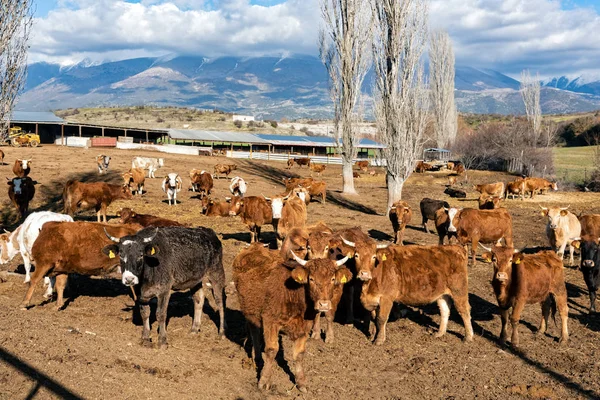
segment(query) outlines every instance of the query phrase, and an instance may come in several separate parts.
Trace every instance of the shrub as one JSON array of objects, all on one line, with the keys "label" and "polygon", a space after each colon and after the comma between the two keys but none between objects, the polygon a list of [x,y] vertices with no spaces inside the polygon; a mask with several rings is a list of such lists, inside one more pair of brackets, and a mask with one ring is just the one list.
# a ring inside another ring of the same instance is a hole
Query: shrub
[{"label": "shrub", "polygon": [[303,127],[300,129],[300,132],[306,133],[305,134],[309,131],[307,127]]},{"label": "shrub", "polygon": [[[269,120],[268,123],[272,126],[270,127],[277,128],[278,126],[278,125],[277,121],[273,120]],[[266,120],[265,122],[267,122]]]},{"label": "shrub", "polygon": [[161,123],[164,122],[164,119],[160,118],[162,117],[157,117],[156,121],[157,123]]},{"label": "shrub", "polygon": [[232,123],[238,128],[242,128],[242,121],[238,120],[236,120]]},{"label": "shrub", "polygon": [[249,128],[254,128],[257,124],[256,125],[255,121],[248,121],[247,126]]}]

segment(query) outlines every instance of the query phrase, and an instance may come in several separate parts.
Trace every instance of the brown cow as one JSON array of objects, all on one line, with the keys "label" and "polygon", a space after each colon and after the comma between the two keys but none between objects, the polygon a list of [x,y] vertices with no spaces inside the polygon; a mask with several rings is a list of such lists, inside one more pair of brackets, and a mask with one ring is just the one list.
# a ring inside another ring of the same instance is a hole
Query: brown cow
[{"label": "brown cow", "polygon": [[237,169],[237,165],[235,164],[216,164],[214,167],[214,177],[217,178],[220,176],[217,174],[224,174],[228,179],[228,175],[233,171]]},{"label": "brown cow", "polygon": [[457,164],[456,164],[452,170],[454,172],[458,174],[458,175],[462,175],[466,170],[463,164],[461,163]]},{"label": "brown cow", "polygon": [[452,186],[456,184],[457,180],[457,176],[455,175],[449,175],[448,178],[448,186]]},{"label": "brown cow", "polygon": [[292,168],[294,164],[294,160],[290,158],[290,159],[287,160],[287,165],[286,169],[290,169]]},{"label": "brown cow", "polygon": [[12,170],[16,177],[18,177],[22,178],[28,176],[30,172],[30,166],[32,162],[31,158],[30,160],[24,159],[16,159]]},{"label": "brown cow", "polygon": [[86,183],[71,180],[66,183],[63,193],[64,212],[72,216],[77,209],[88,209],[92,208],[96,209],[98,222],[102,219],[106,224],[106,212],[108,207],[113,201],[121,199],[128,200],[134,198],[127,186],[109,184],[104,182]]},{"label": "brown cow", "polygon": [[474,265],[478,243],[499,243],[503,237],[507,246],[513,247],[512,228],[512,217],[505,208],[501,208],[493,210],[479,210],[467,208],[460,210],[454,208],[448,209],[449,221],[448,232],[455,232],[460,244],[464,246],[471,242],[472,262]]},{"label": "brown cow", "polygon": [[310,185],[306,186],[306,188],[309,192],[311,198],[316,198],[320,197],[321,201],[320,201],[322,204],[325,203],[326,199],[327,184],[323,181],[313,181]]},{"label": "brown cow", "polygon": [[7,181],[8,186],[9,184],[8,195],[19,214],[20,219],[24,218],[28,211],[29,203],[33,198],[35,194],[35,184],[38,183],[34,181],[29,177],[15,177],[12,179]]},{"label": "brown cow", "polygon": [[291,259],[290,250],[294,251],[295,254],[304,259],[328,258],[329,252],[329,243],[332,236],[333,232],[327,225],[322,222],[318,222],[315,226],[293,228],[289,231],[281,247],[281,254],[284,259]]},{"label": "brown cow", "polygon": [[500,208],[501,204],[502,198],[497,196],[491,196],[487,194],[483,194],[479,197],[478,201],[479,209],[482,210],[491,210],[495,209]]},{"label": "brown cow", "polygon": [[293,188],[291,194],[300,198],[307,206],[310,202],[311,198],[309,191],[305,188],[303,187]]},{"label": "brown cow", "polygon": [[524,192],[530,192],[532,200],[535,196],[537,190],[540,193],[550,189],[555,191],[559,190],[556,182],[552,182],[548,180],[541,178],[533,178],[529,177],[524,180]]},{"label": "brown cow", "polygon": [[264,198],[271,203],[273,224],[275,228],[277,245],[277,249],[281,249],[283,241],[292,228],[305,226],[307,217],[306,205],[300,197],[292,195],[284,196],[275,196],[271,198]]},{"label": "brown cow", "polygon": [[178,222],[171,220],[151,215],[145,214],[139,214],[135,212],[130,208],[122,208],[116,215],[120,217],[119,222],[121,224],[137,224],[143,227],[148,227],[152,226],[154,227],[177,226],[185,226]]},{"label": "brown cow", "polygon": [[127,172],[123,173],[122,176],[124,180],[124,185],[128,187],[134,193],[137,191],[138,194],[143,194],[143,190],[145,182],[145,170],[141,168],[132,168]]},{"label": "brown cow", "polygon": [[450,209],[448,208],[441,208],[435,211],[434,221],[439,240],[439,245],[444,245],[444,239],[447,235],[448,239],[448,243],[451,244],[452,240],[451,239],[456,237],[456,232],[449,232],[450,219],[448,213]]},{"label": "brown cow", "polygon": [[317,176],[320,176],[322,172],[326,169],[327,165],[321,164],[314,164],[312,163],[310,164],[311,176],[313,171],[317,173]]},{"label": "brown cow", "polygon": [[494,247],[483,254],[484,262],[493,263],[494,269],[492,284],[500,310],[502,325],[500,341],[503,345],[508,338],[507,325],[510,309],[512,308],[510,319],[512,330],[511,342],[513,347],[518,347],[519,343],[518,327],[521,314],[526,304],[541,303],[542,315],[538,333],[542,334],[546,332],[552,304],[552,296],[561,317],[562,329],[560,343],[566,343],[568,339],[568,329],[567,325],[568,317],[567,294],[564,278],[562,259],[551,251],[541,251],[535,254],[523,254],[511,247]]},{"label": "brown cow", "polygon": [[520,194],[521,200],[524,200],[525,189],[525,185],[524,184],[525,180],[521,178],[519,178],[512,182],[509,182],[506,186],[505,195],[505,197],[507,200],[510,194],[514,200],[514,196],[519,196]]},{"label": "brown cow", "polygon": [[363,286],[361,301],[364,307],[375,316],[376,332],[374,344],[381,345],[386,341],[386,325],[394,302],[412,306],[420,306],[437,302],[441,314],[440,327],[436,337],[440,337],[445,334],[450,313],[450,297],[462,318],[465,329],[465,340],[469,342],[473,340],[473,334],[468,296],[468,260],[466,252],[462,247],[454,245],[446,246],[404,246],[394,245],[378,250],[373,246],[363,246],[356,244],[355,256],[359,279],[368,280]]},{"label": "brown cow", "polygon": [[596,238],[600,238],[600,214],[589,214],[587,215],[583,215],[578,217],[580,222],[581,228],[581,236],[590,236]]},{"label": "brown cow", "polygon": [[364,172],[368,172],[369,162],[368,160],[364,160],[362,161],[356,161],[355,164],[359,170],[363,171]]},{"label": "brown cow", "polygon": [[394,243],[396,244],[403,245],[403,238],[405,229],[407,225],[410,221],[412,217],[412,210],[408,203],[400,200],[394,203],[391,208],[389,212],[389,218],[392,224],[394,232]]},{"label": "brown cow", "polygon": [[304,158],[294,158],[293,160],[298,166],[300,168],[303,166],[307,166],[310,168],[311,163],[311,159],[307,157],[302,157]]},{"label": "brown cow", "polygon": [[297,187],[307,187],[311,185],[314,180],[311,176],[310,178],[282,178],[282,180],[286,188],[286,192],[284,193],[288,194],[293,189]]},{"label": "brown cow", "polygon": [[453,162],[447,162],[447,165],[446,166],[448,170],[452,171],[454,169],[455,165],[455,163]]},{"label": "brown cow", "polygon": [[307,383],[303,366],[306,343],[317,314],[331,310],[334,287],[343,285],[352,278],[350,271],[342,266],[348,258],[337,261],[322,259],[306,261],[296,257],[296,262],[284,262],[278,252],[270,251],[259,244],[255,244],[241,251],[233,262],[233,277],[240,301],[240,308],[247,322],[247,327],[250,332],[254,351],[254,356],[257,360],[262,350],[261,344],[264,340],[263,366],[258,385],[260,389],[267,390],[271,387],[271,379],[276,362],[275,358],[279,350],[279,332],[285,333],[293,342],[294,379],[299,390],[305,393]]},{"label": "brown cow", "polygon": [[210,195],[213,188],[213,178],[211,174],[205,171],[200,171],[196,169],[192,169],[190,172],[190,179],[191,183],[192,191],[199,192],[199,196],[201,199],[206,196]]},{"label": "brown cow", "polygon": [[85,275],[99,275],[109,273],[119,265],[120,261],[117,255],[113,258],[106,257],[102,252],[102,248],[112,243],[105,234],[105,230],[112,236],[119,237],[134,234],[143,227],[136,224],[132,225],[124,225],[104,224],[85,222],[46,222],[32,248],[32,253],[36,268],[32,274],[29,288],[22,304],[22,308],[27,308],[37,284],[47,275],[56,276],[57,308],[63,308],[63,294],[69,273],[74,273]]},{"label": "brown cow", "polygon": [[211,199],[207,196],[202,198],[203,214],[207,216],[218,216],[225,217],[229,216],[230,204],[226,201],[216,201]]},{"label": "brown cow", "polygon": [[418,173],[423,173],[427,171],[432,169],[432,165],[423,161],[417,161],[415,168],[415,172]]},{"label": "brown cow", "polygon": [[230,204],[229,215],[234,216],[239,215],[244,223],[248,226],[251,236],[250,242],[252,243],[260,240],[260,233],[263,225],[273,223],[273,219],[271,207],[263,196],[251,196],[243,198],[233,197]]},{"label": "brown cow", "polygon": [[495,182],[497,183],[487,184],[474,185],[474,189],[484,195],[503,197],[504,196],[505,184],[502,182]]}]

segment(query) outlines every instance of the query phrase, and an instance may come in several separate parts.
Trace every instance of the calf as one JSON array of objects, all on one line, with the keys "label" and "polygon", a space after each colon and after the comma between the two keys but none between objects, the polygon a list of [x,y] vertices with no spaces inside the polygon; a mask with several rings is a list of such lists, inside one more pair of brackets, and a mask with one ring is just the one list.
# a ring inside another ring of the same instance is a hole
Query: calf
[{"label": "calf", "polygon": [[448,232],[455,232],[460,244],[464,246],[471,242],[472,262],[474,266],[478,243],[499,243],[504,238],[506,246],[513,247],[512,228],[512,218],[506,209],[502,208],[494,210],[479,210],[467,208],[460,210],[452,208],[448,211],[449,219]]},{"label": "calf", "polygon": [[273,224],[273,219],[272,210],[264,197],[253,196],[249,196],[244,198],[235,197],[231,199],[229,215],[234,216],[239,215],[244,223],[248,226],[251,236],[250,242],[252,243],[260,240],[260,234],[262,226],[266,224]]},{"label": "calf", "polygon": [[69,273],[76,273],[82,275],[103,275],[111,272],[118,266],[118,259],[108,259],[102,255],[101,249],[111,241],[105,237],[104,229],[114,236],[122,236],[135,233],[142,227],[138,225],[126,225],[104,224],[85,222],[46,222],[34,243],[31,251],[36,267],[31,276],[31,281],[22,305],[23,308],[28,308],[36,286],[46,274],[56,278],[57,304],[58,309],[62,308],[64,304],[63,295]]},{"label": "calf", "polygon": [[293,160],[298,166],[300,168],[303,166],[307,166],[310,168],[311,163],[311,159],[307,157],[302,157],[304,158],[294,158]]},{"label": "calf", "polygon": [[117,214],[120,218],[118,223],[125,224],[138,224],[143,227],[155,227],[178,226],[184,226],[176,221],[175,221],[151,215],[145,214],[139,214],[135,212],[130,208],[122,208]]},{"label": "calf", "polygon": [[552,182],[548,180],[541,178],[533,178],[529,177],[524,179],[524,192],[531,192],[531,198],[533,199],[537,191],[541,193],[546,190],[550,189],[555,191],[559,190],[556,182]]},{"label": "calf", "polygon": [[122,272],[122,284],[132,287],[140,283],[140,295],[139,300],[141,316],[143,321],[142,344],[150,345],[150,300],[157,298],[156,318],[159,324],[158,347],[167,347],[167,333],[166,328],[167,312],[171,291],[190,291],[194,304],[194,312],[191,332],[196,335],[199,331],[205,296],[203,282],[208,287],[212,287],[213,296],[219,312],[219,336],[225,338],[224,300],[225,274],[222,261],[222,244],[213,230],[208,228],[163,227],[165,228],[146,228],[136,233],[119,238],[107,232],[106,236],[115,243],[104,247],[101,251],[110,259],[120,254],[120,264]]},{"label": "calf", "polygon": [[214,174],[215,178],[218,178],[219,174],[224,174],[227,178],[231,172],[238,169],[236,164],[216,164],[214,167]]},{"label": "calf", "polygon": [[468,296],[468,272],[466,251],[459,246],[403,246],[393,245],[377,250],[376,245],[357,245],[354,254],[359,279],[366,280],[361,295],[362,305],[375,316],[376,330],[374,344],[381,345],[386,341],[386,325],[394,302],[412,306],[420,306],[437,302],[441,314],[440,327],[436,337],[440,337],[445,334],[450,313],[450,297],[462,318],[465,329],[465,340],[471,342],[473,337]]},{"label": "calf", "polygon": [[505,194],[505,198],[508,199],[509,195],[514,199],[515,196],[520,196],[522,201],[523,199],[524,201],[525,187],[524,183],[525,183],[524,179],[520,178],[516,180],[507,184]]},{"label": "calf", "polygon": [[312,178],[282,178],[282,180],[286,188],[286,194],[290,192],[293,189],[297,187],[307,187],[311,185],[314,181],[314,179]]},{"label": "calf", "polygon": [[465,191],[458,189],[454,189],[450,187],[446,187],[444,193],[449,195],[450,197],[455,198],[466,198],[467,196]]},{"label": "calf", "polygon": [[37,182],[33,181],[31,178],[26,176],[27,177],[14,177],[6,182],[9,186],[8,195],[11,201],[17,210],[20,219],[26,216],[29,207],[29,203],[33,198],[35,194],[35,185]]},{"label": "calf", "polygon": [[15,176],[18,177],[23,178],[29,175],[30,171],[30,164],[31,166],[32,161],[31,159],[27,160],[28,159],[16,159],[12,170]]},{"label": "calf", "polygon": [[285,169],[290,169],[292,168],[294,164],[294,160],[290,158],[290,159],[287,160],[287,168]]},{"label": "calf", "polygon": [[497,196],[491,196],[487,194],[483,194],[479,197],[478,201],[479,209],[482,210],[491,210],[495,209],[500,208],[501,204],[502,198]]},{"label": "calf", "polygon": [[403,245],[403,238],[405,229],[407,225],[410,221],[412,217],[412,210],[407,202],[401,200],[394,203],[390,209],[388,215],[393,227],[394,233],[394,243],[396,244]]},{"label": "calf", "polygon": [[297,196],[298,197],[307,205],[310,203],[311,197],[309,192],[308,189],[301,187],[297,188],[294,188],[291,193],[293,196]]},{"label": "calf", "polygon": [[505,184],[502,182],[495,182],[497,183],[474,185],[474,189],[479,192],[483,195],[503,197],[504,196]]},{"label": "calf", "polygon": [[320,198],[320,201],[323,205],[326,201],[327,184],[323,181],[313,181],[310,185],[306,186],[306,188],[310,194],[311,198]]},{"label": "calf", "polygon": [[456,232],[450,232],[448,229],[450,225],[450,219],[448,214],[450,209],[446,207],[436,210],[434,221],[439,240],[439,245],[443,245],[445,237],[448,236],[448,243],[451,244],[451,239],[456,237]]},{"label": "calf", "polygon": [[459,164],[455,164],[454,168],[451,170],[459,175],[461,175],[467,171],[462,163],[457,163]]},{"label": "calf", "polygon": [[432,167],[430,164],[423,161],[417,161],[415,168],[415,172],[418,173],[423,173],[427,171],[432,169]]},{"label": "calf", "polygon": [[449,175],[448,178],[448,182],[447,186],[452,186],[456,184],[457,180],[457,176],[455,175]]},{"label": "calf", "polygon": [[134,157],[132,161],[132,168],[140,168],[148,171],[148,178],[155,178],[155,172],[160,168],[164,166],[164,158],[138,157]]},{"label": "calf", "polygon": [[578,217],[581,227],[581,236],[587,236],[596,237],[600,238],[600,215],[596,214],[590,214],[584,215]]},{"label": "calf", "polygon": [[307,218],[306,206],[303,200],[296,196],[292,196],[286,197],[278,196],[265,199],[271,203],[273,224],[275,228],[277,245],[278,249],[281,249],[282,244],[289,231],[293,228],[305,226]]},{"label": "calf", "polygon": [[215,201],[206,196],[202,200],[203,210],[203,214],[207,216],[218,216],[225,217],[229,216],[230,204],[226,201]]},{"label": "calf", "polygon": [[523,254],[511,247],[494,247],[482,256],[485,262],[493,263],[494,269],[492,284],[500,310],[502,325],[500,341],[503,345],[508,338],[507,325],[510,309],[512,308],[510,319],[512,330],[511,342],[513,347],[518,347],[519,341],[518,326],[521,314],[526,304],[542,303],[542,317],[538,333],[542,334],[546,332],[550,312],[553,305],[552,296],[560,313],[562,325],[562,331],[560,343],[565,343],[568,339],[568,331],[567,324],[568,318],[567,295],[563,270],[562,261],[557,255],[550,251],[542,251],[535,254]]},{"label": "calf", "polygon": [[236,176],[236,177],[232,178],[229,188],[229,189],[233,196],[243,197],[247,191],[247,185],[244,179]]},{"label": "calf", "polygon": [[343,265],[348,257],[338,261],[323,259],[305,261],[296,256],[296,263],[285,263],[278,253],[267,249],[260,245],[255,244],[239,253],[233,263],[233,277],[240,301],[240,308],[247,322],[247,326],[251,336],[255,358],[260,358],[262,343],[264,341],[263,366],[258,384],[260,389],[266,390],[270,388],[274,368],[276,364],[275,358],[279,350],[279,333],[284,332],[294,342],[292,358],[295,362],[294,375],[296,385],[301,392],[306,392],[306,380],[303,365],[306,343],[316,316],[322,312],[331,311],[334,287],[342,286],[351,279],[352,275]]},{"label": "calf", "polygon": [[312,172],[318,173],[317,174],[317,176],[320,176],[322,172],[326,169],[327,165],[321,164],[312,164],[311,162],[310,169],[312,171],[311,174],[312,176]]},{"label": "calf", "polygon": [[132,193],[138,192],[137,193],[142,196],[145,182],[145,171],[140,168],[132,168],[127,172],[123,173],[122,176],[124,180],[124,186],[128,186]]},{"label": "calf", "polygon": [[422,217],[422,224],[425,231],[429,234],[429,230],[427,226],[427,220],[435,220],[436,213],[439,209],[448,208],[450,207],[447,201],[438,200],[427,198],[423,198],[420,203],[420,209]]},{"label": "calf", "polygon": [[106,224],[106,212],[108,207],[113,201],[121,199],[128,200],[134,198],[127,186],[109,184],[104,182],[86,183],[71,180],[66,183],[63,193],[64,212],[72,216],[77,209],[87,209],[94,208],[97,213],[97,219],[99,223],[102,217]]},{"label": "calf", "polygon": [[177,205],[176,197],[178,192],[182,189],[183,182],[180,176],[176,173],[169,173],[163,180],[162,185],[162,189],[167,195],[168,199],[168,203],[171,207],[172,201]]},{"label": "calf", "polygon": [[97,169],[98,167],[98,172],[100,175],[108,173],[109,165],[111,158],[110,156],[103,155],[99,155],[96,157]]},{"label": "calf", "polygon": [[363,160],[365,161],[356,161],[355,164],[359,170],[363,171],[364,172],[368,172],[369,162],[368,160]]},{"label": "calf", "polygon": [[199,171],[194,169],[190,173],[190,178],[192,190],[195,192],[199,192],[199,195],[201,199],[206,196],[210,195],[214,185],[213,178],[211,174],[205,171]]},{"label": "calf", "polygon": [[547,217],[546,235],[553,250],[555,250],[560,257],[563,257],[566,246],[569,245],[570,257],[570,265],[574,265],[574,250],[573,241],[581,236],[581,225],[577,217],[572,213],[568,211],[568,207],[557,207],[555,206],[550,208],[542,207],[542,215]]}]

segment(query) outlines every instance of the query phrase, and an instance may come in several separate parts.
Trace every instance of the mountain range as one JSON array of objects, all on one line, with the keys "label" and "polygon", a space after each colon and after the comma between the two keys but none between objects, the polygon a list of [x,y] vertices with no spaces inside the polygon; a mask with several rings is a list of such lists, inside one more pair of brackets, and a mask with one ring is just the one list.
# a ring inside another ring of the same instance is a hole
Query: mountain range
[{"label": "mountain range", "polygon": [[[75,65],[67,67],[42,62],[29,65],[26,84],[17,106],[18,110],[43,111],[79,107],[145,105],[194,107],[203,109],[218,108],[226,111],[251,114],[265,118],[326,118],[331,116],[331,102],[329,98],[327,73],[318,57],[303,55],[292,55],[284,57],[230,57],[210,58],[199,56],[171,56],[155,58],[140,58],[104,63],[92,63],[87,60]],[[455,83],[457,106],[461,112],[481,113],[524,114],[524,108],[519,91],[519,82],[497,71],[457,65]],[[543,113],[568,113],[600,109],[600,80],[596,81],[562,77],[544,81],[541,96]],[[366,78],[365,91],[368,96],[372,85],[372,75]]]}]

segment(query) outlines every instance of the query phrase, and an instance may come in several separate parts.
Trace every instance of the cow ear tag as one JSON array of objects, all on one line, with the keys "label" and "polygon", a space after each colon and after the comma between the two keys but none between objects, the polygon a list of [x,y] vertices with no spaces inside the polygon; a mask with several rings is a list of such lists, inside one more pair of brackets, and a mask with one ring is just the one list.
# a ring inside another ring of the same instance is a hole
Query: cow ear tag
[{"label": "cow ear tag", "polygon": [[382,261],[386,261],[387,259],[385,252],[382,256]]},{"label": "cow ear tag", "polygon": [[345,275],[343,275],[340,281],[343,285],[344,284],[347,282],[347,279]]},{"label": "cow ear tag", "polygon": [[156,251],[154,247],[152,247],[151,250],[150,254],[153,255],[157,252]]},{"label": "cow ear tag", "polygon": [[115,253],[111,250],[109,252],[109,258],[112,259],[116,257]]},{"label": "cow ear tag", "polygon": [[519,258],[513,262],[516,264],[520,264],[521,260]]},{"label": "cow ear tag", "polygon": [[296,278],[295,280],[300,283],[302,283],[304,279],[303,275],[301,274],[297,274]]}]

